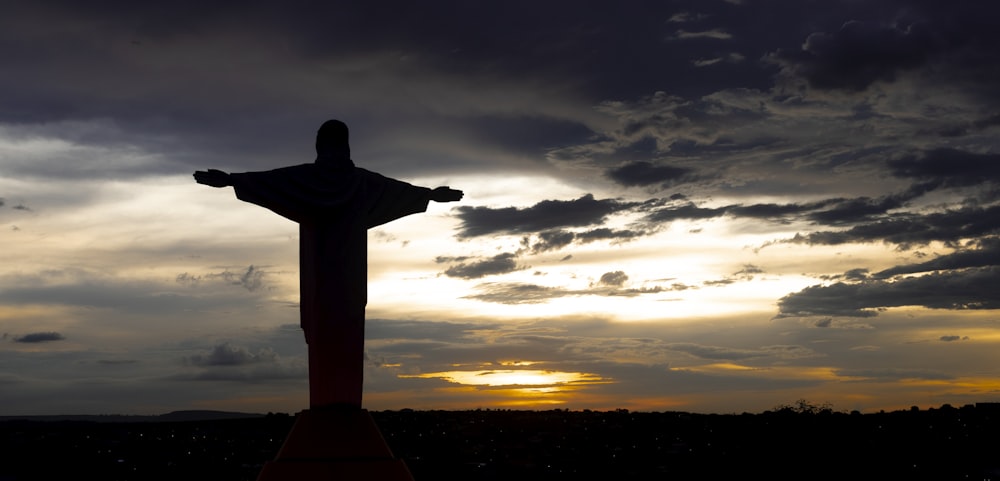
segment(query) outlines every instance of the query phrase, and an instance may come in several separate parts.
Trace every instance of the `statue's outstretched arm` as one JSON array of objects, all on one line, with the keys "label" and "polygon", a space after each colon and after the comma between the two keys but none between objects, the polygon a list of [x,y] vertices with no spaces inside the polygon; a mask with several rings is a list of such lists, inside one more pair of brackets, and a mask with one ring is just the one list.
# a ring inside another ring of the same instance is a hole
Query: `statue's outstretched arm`
[{"label": "statue's outstretched arm", "polygon": [[449,188],[450,187],[442,186],[431,190],[430,199],[436,202],[449,202],[458,201],[462,199],[464,195],[463,191]]},{"label": "statue's outstretched arm", "polygon": [[210,169],[206,171],[197,171],[193,174],[196,182],[218,188],[225,187],[232,185],[230,178],[228,173],[214,169]]}]

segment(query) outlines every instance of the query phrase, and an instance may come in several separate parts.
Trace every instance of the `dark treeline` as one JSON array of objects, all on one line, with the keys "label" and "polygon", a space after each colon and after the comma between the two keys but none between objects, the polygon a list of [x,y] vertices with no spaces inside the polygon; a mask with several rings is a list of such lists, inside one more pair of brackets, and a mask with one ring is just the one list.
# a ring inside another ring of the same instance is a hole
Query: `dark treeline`
[{"label": "dark treeline", "polygon": [[[836,412],[828,408],[801,403],[758,414],[696,414],[676,412],[519,411],[499,410],[449,411],[380,411],[371,413],[395,455],[406,462],[417,481],[447,479],[479,480],[586,479],[849,479],[1000,479],[1000,403],[864,414]],[[273,414],[256,418],[177,422],[112,422],[11,420],[0,422],[0,481],[67,479],[138,480],[175,479],[254,480],[264,462],[272,460],[295,419],[293,415]]]}]

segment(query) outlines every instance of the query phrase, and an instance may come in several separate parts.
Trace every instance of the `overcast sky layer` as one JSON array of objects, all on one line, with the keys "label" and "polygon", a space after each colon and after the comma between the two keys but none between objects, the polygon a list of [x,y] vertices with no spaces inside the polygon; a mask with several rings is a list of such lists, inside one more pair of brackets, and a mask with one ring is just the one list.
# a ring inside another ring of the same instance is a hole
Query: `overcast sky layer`
[{"label": "overcast sky layer", "polygon": [[315,129],[330,117],[348,122],[356,164],[417,185],[462,188],[465,199],[370,230],[365,406],[370,409],[560,408],[758,412],[801,399],[862,411],[1000,400],[1000,35],[994,25],[1000,8],[989,2],[749,0],[622,2],[211,2],[179,1],[163,3],[44,1],[6,2],[0,21],[0,387],[0,414],[148,414],[183,409],[295,412],[308,407],[304,338],[298,326],[298,230],[295,224],[219,189],[194,184],[193,170],[255,171],[314,161]]}]

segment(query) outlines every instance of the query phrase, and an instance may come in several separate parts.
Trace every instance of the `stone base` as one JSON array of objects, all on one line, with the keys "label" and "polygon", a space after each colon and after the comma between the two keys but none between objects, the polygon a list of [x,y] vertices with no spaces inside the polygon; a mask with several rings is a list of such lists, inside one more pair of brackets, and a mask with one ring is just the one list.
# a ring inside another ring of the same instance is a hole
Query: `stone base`
[{"label": "stone base", "polygon": [[265,465],[256,481],[369,480],[400,481],[413,481],[413,477],[402,460],[395,459],[366,409],[313,409],[300,412],[292,429],[274,460]]}]

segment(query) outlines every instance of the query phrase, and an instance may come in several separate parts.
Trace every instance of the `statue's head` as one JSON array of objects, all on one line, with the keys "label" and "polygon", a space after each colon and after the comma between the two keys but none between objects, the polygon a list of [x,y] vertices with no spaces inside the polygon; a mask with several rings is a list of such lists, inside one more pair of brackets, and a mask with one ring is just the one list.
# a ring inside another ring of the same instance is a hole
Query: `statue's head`
[{"label": "statue's head", "polygon": [[350,158],[349,140],[349,130],[345,123],[338,120],[328,120],[322,124],[317,133],[315,146],[317,153],[320,158],[329,157],[343,157]]}]

